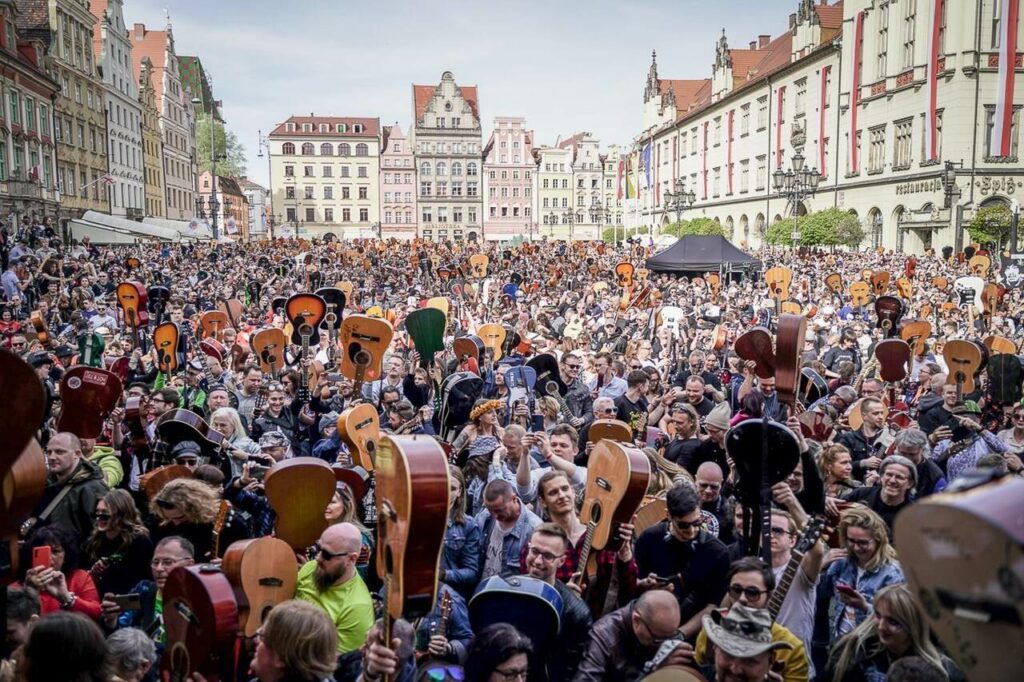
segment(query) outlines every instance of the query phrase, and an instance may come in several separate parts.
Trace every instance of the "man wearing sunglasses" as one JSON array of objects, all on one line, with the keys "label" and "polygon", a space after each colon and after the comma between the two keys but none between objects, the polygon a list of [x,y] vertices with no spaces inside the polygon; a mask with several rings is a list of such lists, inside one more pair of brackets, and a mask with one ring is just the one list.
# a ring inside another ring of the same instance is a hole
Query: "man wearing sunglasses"
[{"label": "man wearing sunglasses", "polygon": [[[754,557],[745,557],[732,563],[727,574],[729,605],[739,604],[751,609],[766,609],[775,585],[775,579],[771,569],[761,559]],[[771,626],[771,643],[787,643],[786,649],[780,646],[776,652],[775,661],[783,663],[782,678],[785,682],[805,681],[809,679],[809,658],[804,644],[790,630],[775,621]],[[708,649],[708,634],[702,630],[697,639],[695,657],[701,665],[710,663]],[[813,614],[810,622],[813,627]]]},{"label": "man wearing sunglasses", "polygon": [[356,570],[356,564],[362,544],[362,537],[357,527],[349,523],[340,523],[329,527],[324,531],[315,547],[317,552],[314,560],[308,562],[299,569],[296,598],[313,603],[325,611],[335,625],[338,635],[338,653],[345,653],[359,649],[363,644],[374,621],[373,603],[368,589]]}]

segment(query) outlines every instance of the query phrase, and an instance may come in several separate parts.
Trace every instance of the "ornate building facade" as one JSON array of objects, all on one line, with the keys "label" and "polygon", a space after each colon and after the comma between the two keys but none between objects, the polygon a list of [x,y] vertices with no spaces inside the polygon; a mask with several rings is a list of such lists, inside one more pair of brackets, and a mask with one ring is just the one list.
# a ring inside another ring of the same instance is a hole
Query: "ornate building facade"
[{"label": "ornate building facade", "polygon": [[413,143],[418,182],[419,229],[421,237],[428,239],[477,239],[481,237],[482,218],[481,175],[481,127],[476,86],[458,86],[451,72],[445,71],[437,85],[413,85],[413,102],[414,120]]},{"label": "ornate building facade", "polygon": [[516,237],[531,238],[537,230],[534,209],[534,176],[537,168],[532,155],[534,131],[525,129],[525,119],[520,117],[496,117],[490,137],[483,150],[483,192],[484,202],[483,233],[485,238],[491,240],[509,240]]},{"label": "ornate building facade", "polygon": [[417,236],[416,169],[411,143],[397,123],[392,126],[385,126],[383,130],[381,160],[381,207],[380,211],[381,237],[388,238],[411,239]]},{"label": "ornate building facade", "polygon": [[155,89],[153,85],[153,70],[152,63],[148,57],[143,57],[138,68],[139,100],[142,117],[141,133],[143,146],[144,210],[146,216],[161,218],[166,217],[165,206],[165,186],[164,182],[162,142]]},{"label": "ornate building facade", "polygon": [[572,213],[574,200],[573,165],[572,149],[564,147],[551,147],[545,146],[534,149],[534,157],[537,163],[536,182],[536,211],[539,215],[539,234],[554,238],[568,239],[570,234],[569,217]]}]

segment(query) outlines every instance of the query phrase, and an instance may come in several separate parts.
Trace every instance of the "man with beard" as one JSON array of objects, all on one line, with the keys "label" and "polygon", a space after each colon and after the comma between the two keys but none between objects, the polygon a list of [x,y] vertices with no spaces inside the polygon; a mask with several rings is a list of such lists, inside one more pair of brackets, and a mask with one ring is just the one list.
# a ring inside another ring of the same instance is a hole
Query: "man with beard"
[{"label": "man with beard", "polygon": [[361,534],[355,526],[349,523],[341,523],[326,528],[316,546],[316,559],[308,562],[299,570],[296,598],[313,603],[325,611],[335,625],[338,634],[337,649],[340,654],[360,649],[374,621],[373,603],[368,589],[356,570],[356,564],[362,544]]}]

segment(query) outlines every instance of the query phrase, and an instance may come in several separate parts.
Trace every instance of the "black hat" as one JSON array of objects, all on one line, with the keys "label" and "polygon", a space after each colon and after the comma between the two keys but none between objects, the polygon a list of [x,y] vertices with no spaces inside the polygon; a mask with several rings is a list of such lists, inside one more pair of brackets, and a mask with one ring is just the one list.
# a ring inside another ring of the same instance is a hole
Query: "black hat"
[{"label": "black hat", "polygon": [[39,351],[31,354],[28,358],[28,363],[34,368],[38,368],[44,365],[53,365],[54,363],[53,359],[49,355],[49,354],[43,351]]},{"label": "black hat", "polygon": [[172,459],[176,459],[183,456],[189,455],[202,456],[202,450],[200,445],[194,441],[187,440],[180,442],[174,446],[171,452]]},{"label": "black hat", "polygon": [[54,351],[54,355],[61,359],[66,358],[70,358],[75,354],[75,350],[69,346],[65,344],[57,347]]}]

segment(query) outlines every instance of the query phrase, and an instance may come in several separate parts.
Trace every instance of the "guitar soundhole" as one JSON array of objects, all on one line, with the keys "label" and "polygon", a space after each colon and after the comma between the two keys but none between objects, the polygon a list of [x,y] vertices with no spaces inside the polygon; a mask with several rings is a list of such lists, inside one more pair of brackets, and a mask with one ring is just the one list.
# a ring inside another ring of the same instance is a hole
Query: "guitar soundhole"
[{"label": "guitar soundhole", "polygon": [[298,331],[300,336],[305,337],[311,337],[313,333],[313,329],[312,326],[304,322],[298,326]]},{"label": "guitar soundhole", "polygon": [[190,656],[187,648],[185,644],[179,642],[172,645],[170,654],[171,658],[170,668],[171,670],[172,680],[177,681],[179,680],[184,681],[191,670],[190,665]]},{"label": "guitar soundhole", "polygon": [[596,502],[591,505],[591,522],[596,524],[600,523],[603,511],[600,502]]},{"label": "guitar soundhole", "polygon": [[356,344],[354,344],[353,347],[354,352],[351,353],[351,358],[356,365],[364,366],[368,366],[372,359],[370,353]]},{"label": "guitar soundhole", "polygon": [[280,579],[275,577],[264,577],[258,581],[261,586],[268,587],[272,587],[277,588],[282,586],[284,582]]}]

